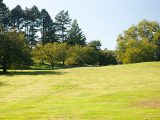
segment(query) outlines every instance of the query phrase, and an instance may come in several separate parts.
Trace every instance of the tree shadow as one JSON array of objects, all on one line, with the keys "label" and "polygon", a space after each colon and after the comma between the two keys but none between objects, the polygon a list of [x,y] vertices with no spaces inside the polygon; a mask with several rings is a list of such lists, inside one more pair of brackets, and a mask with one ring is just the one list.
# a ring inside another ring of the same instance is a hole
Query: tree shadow
[{"label": "tree shadow", "polygon": [[1,86],[5,86],[8,85],[4,82],[0,82],[0,88]]},{"label": "tree shadow", "polygon": [[[72,68],[70,69],[75,68],[88,67],[99,67],[99,65],[90,65],[86,64],[80,65],[82,64],[72,65],[67,65],[57,64],[55,65],[53,70],[62,69],[68,69]],[[36,64],[34,65],[29,67],[25,70],[52,70],[52,69],[51,65],[47,64]]]},{"label": "tree shadow", "polygon": [[30,71],[26,70],[22,70],[22,71],[18,70],[18,71],[11,72],[13,71],[9,72],[5,73],[5,74],[2,72],[0,72],[0,75],[9,76],[22,75],[61,75],[65,73],[63,72],[52,71],[50,70],[51,71],[45,70],[35,70],[37,71],[33,70],[28,70]]}]

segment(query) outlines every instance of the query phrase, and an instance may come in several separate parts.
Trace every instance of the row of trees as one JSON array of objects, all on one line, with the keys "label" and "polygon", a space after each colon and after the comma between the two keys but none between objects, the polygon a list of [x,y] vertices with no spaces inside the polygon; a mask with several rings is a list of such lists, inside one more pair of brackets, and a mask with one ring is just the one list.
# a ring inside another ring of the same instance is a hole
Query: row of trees
[{"label": "row of trees", "polygon": [[66,42],[71,45],[79,44],[80,45],[85,45],[86,43],[86,38],[79,26],[77,20],[72,21],[69,15],[68,11],[64,11],[64,10],[61,11],[56,15],[54,21],[50,16],[46,9],[39,10],[37,6],[33,6],[32,8],[28,8],[26,7],[24,11],[19,4],[14,8],[11,11],[3,2],[3,0],[0,0],[0,22],[1,30],[3,30],[3,32],[15,31],[20,32],[24,32],[29,44],[31,48],[34,48],[37,44],[42,43],[43,45],[47,43],[52,43],[57,42],[62,43]]},{"label": "row of trees", "polygon": [[56,64],[81,65],[88,64],[93,65],[97,65],[97,64],[101,65],[116,64],[115,53],[111,51],[99,49],[101,45],[100,41],[92,41],[88,43],[86,42],[86,38],[79,26],[77,20],[71,20],[68,11],[63,10],[55,16],[54,20],[50,17],[49,13],[43,8],[40,12],[36,6],[34,6],[31,8],[26,8],[24,11],[19,4],[11,10],[3,3],[3,0],[0,0],[0,63],[2,67],[4,72],[6,72],[8,68],[22,68],[25,66],[31,65],[34,61],[38,62],[48,63],[52,66],[52,70]]},{"label": "row of trees", "polygon": [[40,12],[37,7],[27,8],[24,11],[18,4],[14,9],[10,10],[3,2],[3,0],[0,0],[0,63],[4,72],[6,72],[8,68],[21,68],[25,66],[32,65],[33,61],[37,61],[45,63],[49,63],[53,69],[56,64],[79,65],[105,65],[121,63],[134,63],[151,61],[160,60],[160,23],[144,20],[135,25],[132,26],[122,34],[119,35],[117,39],[117,48],[115,51],[103,50],[100,49],[101,45],[101,41],[92,41],[88,43],[86,42],[86,38],[79,26],[77,20],[71,20],[68,11],[63,10],[55,16],[54,22],[53,20],[44,8]]},{"label": "row of trees", "polygon": [[120,63],[133,63],[144,62],[160,60],[160,25],[159,23],[145,20],[143,20],[136,25],[132,25],[131,27],[118,37],[117,42],[118,43],[116,52],[117,57],[117,61]]},{"label": "row of trees", "polygon": [[66,43],[60,43],[62,44],[56,43],[49,43],[44,45],[40,45],[33,50],[33,54],[35,61],[44,62],[48,63],[52,66],[52,70],[56,64],[61,64],[61,63],[69,65],[101,65],[99,66],[105,65],[114,64],[118,63],[116,62],[115,51],[105,50],[96,49],[99,48],[99,41],[93,41],[91,42],[85,46],[75,45],[76,46],[71,46]]}]

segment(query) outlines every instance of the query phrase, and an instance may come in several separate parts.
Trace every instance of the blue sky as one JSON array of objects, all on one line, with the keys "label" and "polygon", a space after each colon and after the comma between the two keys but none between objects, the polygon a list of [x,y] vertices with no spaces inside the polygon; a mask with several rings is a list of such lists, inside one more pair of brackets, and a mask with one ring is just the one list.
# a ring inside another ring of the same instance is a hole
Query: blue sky
[{"label": "blue sky", "polygon": [[140,20],[146,19],[159,22],[160,20],[160,12],[159,14],[160,8],[160,0],[4,0],[4,3],[11,9],[17,5],[18,4],[19,4],[23,7],[21,8],[30,7],[34,5],[38,6],[39,9],[45,8],[50,14],[52,18],[60,11],[64,9],[64,10],[68,10],[72,19],[77,19],[79,23],[79,25],[82,29],[87,38],[87,41],[96,40],[101,40],[103,47],[101,48],[114,49],[116,48],[116,37],[133,24],[137,24]]}]

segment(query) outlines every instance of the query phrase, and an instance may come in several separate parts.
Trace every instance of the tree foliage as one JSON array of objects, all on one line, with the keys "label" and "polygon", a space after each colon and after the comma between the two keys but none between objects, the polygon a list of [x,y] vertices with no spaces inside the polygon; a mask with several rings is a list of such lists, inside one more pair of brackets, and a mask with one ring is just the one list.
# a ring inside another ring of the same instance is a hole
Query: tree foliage
[{"label": "tree foliage", "polygon": [[105,65],[116,65],[117,64],[116,55],[115,51],[111,50],[101,50],[97,53],[99,53],[98,56],[98,61],[100,66]]},{"label": "tree foliage", "polygon": [[26,40],[23,33],[11,32],[6,32],[8,33],[0,34],[0,63],[2,66],[4,72],[6,72],[8,68],[14,67],[14,68],[26,66],[31,65],[32,62],[31,57],[30,51],[27,44]]},{"label": "tree foliage", "polygon": [[[3,2],[3,0],[1,0],[0,3],[0,26],[3,31],[8,31],[9,19],[9,9]],[[1,32],[2,32],[2,31],[1,30]]]},{"label": "tree foliage", "polygon": [[96,40],[89,42],[88,45],[89,46],[95,49],[96,50],[100,50],[102,48],[100,48],[102,44],[101,43],[99,40]]},{"label": "tree foliage", "polygon": [[159,41],[157,36],[160,29],[160,25],[156,22],[149,21],[145,20],[144,20],[135,25],[131,26],[128,30],[124,31],[124,34],[119,35],[117,39],[117,44],[118,42],[117,49],[117,59],[119,63],[131,63],[144,62],[157,60],[160,57],[158,56],[159,52],[158,47]]},{"label": "tree foliage", "polygon": [[11,20],[10,24],[11,28],[13,28],[17,30],[17,31],[21,31],[23,28],[24,15],[24,11],[22,9],[20,5],[18,5],[10,11],[10,22]]},{"label": "tree foliage", "polygon": [[56,31],[55,25],[48,12],[44,9],[42,9],[40,15],[40,22],[41,32],[41,36],[42,44],[51,43],[59,41],[57,40]]},{"label": "tree foliage", "polygon": [[79,45],[77,45],[70,47],[71,48],[67,51],[67,55],[66,64],[72,65],[76,65],[91,64],[89,65],[96,64],[97,62],[97,56],[96,58],[97,54],[97,50],[96,52],[93,48],[86,46],[83,47]]},{"label": "tree foliage", "polygon": [[63,10],[61,11],[56,15],[55,20],[57,21],[55,21],[57,29],[57,34],[59,38],[59,40],[60,42],[64,42],[66,38],[68,31],[70,27],[71,19],[70,19],[68,11],[65,11]]},{"label": "tree foliage", "polygon": [[45,62],[50,64],[52,68],[53,69],[56,64],[62,62],[64,64],[66,58],[66,54],[68,47],[66,43],[58,44],[60,43],[49,43],[47,44],[38,46],[38,47],[34,49],[33,54],[33,55],[35,59],[35,60],[44,61],[45,61]]},{"label": "tree foliage", "polygon": [[86,38],[82,31],[79,27],[77,20],[74,20],[69,31],[68,32],[66,42],[70,45],[82,45],[82,46],[86,44]]}]

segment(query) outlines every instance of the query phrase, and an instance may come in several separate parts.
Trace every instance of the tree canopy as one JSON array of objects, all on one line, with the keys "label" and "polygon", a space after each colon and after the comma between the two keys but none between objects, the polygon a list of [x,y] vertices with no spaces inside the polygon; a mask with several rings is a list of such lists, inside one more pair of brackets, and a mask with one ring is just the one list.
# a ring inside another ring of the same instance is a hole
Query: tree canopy
[{"label": "tree canopy", "polygon": [[157,37],[160,30],[160,25],[156,22],[154,22],[150,21],[144,20],[135,25],[131,26],[128,30],[124,31],[124,34],[119,35],[117,39],[117,44],[118,42],[117,49],[117,58],[118,62],[127,63],[131,63],[144,62],[158,60],[159,58],[159,37]]},{"label": "tree canopy", "polygon": [[26,65],[31,65],[32,62],[31,57],[30,51],[23,33],[11,32],[6,32],[8,33],[0,34],[0,64],[2,65],[3,71],[4,72],[6,72],[8,68],[15,68],[22,67]]}]

